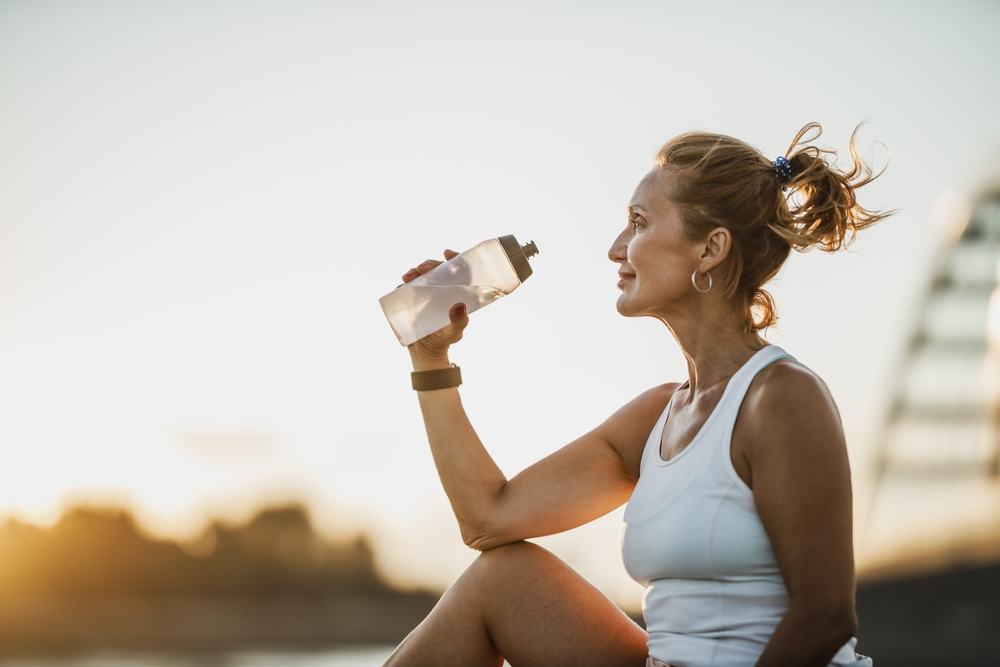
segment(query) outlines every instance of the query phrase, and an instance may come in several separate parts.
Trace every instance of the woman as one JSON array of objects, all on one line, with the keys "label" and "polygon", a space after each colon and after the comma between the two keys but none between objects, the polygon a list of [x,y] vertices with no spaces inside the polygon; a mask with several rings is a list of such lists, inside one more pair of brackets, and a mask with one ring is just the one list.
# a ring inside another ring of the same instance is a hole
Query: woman
[{"label": "woman", "polygon": [[[573,665],[682,667],[871,665],[871,661],[854,653],[855,612],[850,471],[840,419],[828,388],[815,374],[758,334],[777,320],[773,302],[763,289],[794,249],[838,250],[860,230],[886,216],[859,207],[854,190],[874,179],[851,142],[852,170],[843,174],[827,160],[832,153],[809,145],[822,130],[812,123],[798,133],[786,156],[772,163],[757,150],[731,137],[691,132],[669,141],[658,153],[655,166],[639,183],[628,208],[628,221],[608,253],[619,268],[618,312],[628,317],[649,316],[663,320],[687,359],[689,375],[686,382],[665,384],[641,394],[594,430],[507,480],[479,440],[462,408],[448,351],[469,323],[464,304],[453,307],[450,326],[410,346],[415,386],[442,387],[418,392],[433,457],[467,545],[483,552],[387,661],[387,665],[500,665]],[[593,587],[548,551],[522,540],[568,530],[605,514],[627,501],[622,553],[629,575],[648,587],[643,605],[648,635]],[[428,260],[403,276],[407,282],[440,263]]]}]

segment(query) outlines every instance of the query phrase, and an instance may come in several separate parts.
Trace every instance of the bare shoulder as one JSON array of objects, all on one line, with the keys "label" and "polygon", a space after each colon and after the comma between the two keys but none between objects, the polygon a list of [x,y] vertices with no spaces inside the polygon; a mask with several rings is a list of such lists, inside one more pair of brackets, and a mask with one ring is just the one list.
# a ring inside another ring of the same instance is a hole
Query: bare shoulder
[{"label": "bare shoulder", "polygon": [[741,454],[752,464],[764,461],[773,456],[796,459],[813,456],[823,449],[827,455],[847,453],[839,413],[829,388],[816,373],[795,360],[784,359],[775,362],[759,372],[750,387],[741,407],[737,423]]},{"label": "bare shoulder", "polygon": [[832,395],[824,381],[814,372],[796,360],[782,359],[769,365],[758,373],[747,392],[743,405],[747,410],[741,410],[741,417],[745,416],[749,422],[766,424],[775,418],[786,419],[791,417],[800,418],[807,417],[813,419],[824,416],[839,417]]},{"label": "bare shoulder", "polygon": [[620,408],[596,429],[600,435],[617,453],[633,476],[637,478],[642,452],[651,431],[680,383],[667,383],[647,390]]}]

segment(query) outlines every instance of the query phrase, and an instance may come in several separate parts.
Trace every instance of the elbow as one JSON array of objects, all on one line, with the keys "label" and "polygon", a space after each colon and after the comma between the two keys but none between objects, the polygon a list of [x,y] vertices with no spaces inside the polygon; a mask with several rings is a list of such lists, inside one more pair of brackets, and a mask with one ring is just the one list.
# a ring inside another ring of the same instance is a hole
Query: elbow
[{"label": "elbow", "polygon": [[470,548],[482,552],[516,541],[512,539],[504,539],[502,534],[504,523],[497,506],[503,497],[507,487],[506,480],[497,493],[493,504],[475,513],[463,513],[460,517],[456,511],[463,543]]},{"label": "elbow", "polygon": [[841,646],[857,635],[858,621],[854,605],[850,605],[839,611],[835,616],[832,623],[839,642],[838,646]]},{"label": "elbow", "polygon": [[487,550],[485,546],[488,542],[489,536],[481,532],[470,529],[465,526],[461,526],[461,535],[465,545],[470,548],[479,551]]},{"label": "elbow", "polygon": [[483,552],[495,547],[496,546],[488,536],[475,536],[465,537],[463,534],[463,540],[466,546],[476,551]]},{"label": "elbow", "polygon": [[821,616],[823,624],[828,630],[832,640],[840,641],[839,647],[856,635],[858,623],[853,596],[851,598],[828,602],[822,609]]},{"label": "elbow", "polygon": [[840,648],[856,635],[858,624],[854,604],[828,608],[817,620],[819,621],[818,635],[826,637],[829,643],[835,650]]},{"label": "elbow", "polygon": [[804,636],[812,637],[816,643],[833,651],[837,650],[853,638],[857,633],[858,621],[853,603],[843,603],[841,604],[830,604],[803,609],[800,607],[795,615],[797,619],[797,624],[804,632]]},{"label": "elbow", "polygon": [[458,522],[461,536],[464,543],[467,547],[479,551],[484,551],[495,546],[494,542],[494,532],[487,521],[481,516],[462,516],[457,514]]},{"label": "elbow", "polygon": [[477,551],[484,552],[512,542],[514,540],[504,540],[499,536],[486,531],[479,531],[469,530],[463,527],[461,531],[463,541],[467,547]]},{"label": "elbow", "polygon": [[460,523],[461,536],[466,546],[477,551],[483,552],[515,542],[521,538],[512,537],[509,530],[504,530],[504,526],[494,522],[480,521],[476,522],[464,521]]}]

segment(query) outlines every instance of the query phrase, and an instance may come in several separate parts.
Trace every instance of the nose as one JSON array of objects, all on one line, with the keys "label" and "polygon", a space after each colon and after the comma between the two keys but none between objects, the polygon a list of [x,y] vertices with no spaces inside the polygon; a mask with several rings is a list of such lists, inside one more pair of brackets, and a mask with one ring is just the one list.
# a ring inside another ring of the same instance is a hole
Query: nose
[{"label": "nose", "polygon": [[628,230],[626,227],[618,236],[613,243],[608,252],[608,257],[612,262],[619,263],[624,262],[627,257],[627,249],[628,245],[626,239]]}]

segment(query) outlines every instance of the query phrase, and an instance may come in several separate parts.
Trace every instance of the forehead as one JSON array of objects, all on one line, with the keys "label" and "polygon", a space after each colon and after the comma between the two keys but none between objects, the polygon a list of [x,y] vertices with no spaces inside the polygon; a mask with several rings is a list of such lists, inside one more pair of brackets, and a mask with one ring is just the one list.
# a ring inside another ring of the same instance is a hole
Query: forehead
[{"label": "forehead", "polygon": [[629,204],[630,209],[655,213],[664,213],[673,208],[668,196],[670,181],[670,176],[667,171],[659,167],[655,167],[642,178],[636,187]]}]

